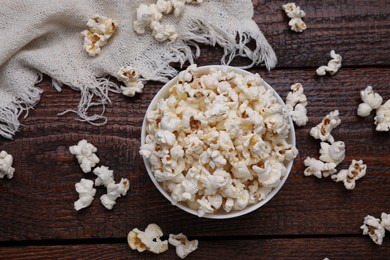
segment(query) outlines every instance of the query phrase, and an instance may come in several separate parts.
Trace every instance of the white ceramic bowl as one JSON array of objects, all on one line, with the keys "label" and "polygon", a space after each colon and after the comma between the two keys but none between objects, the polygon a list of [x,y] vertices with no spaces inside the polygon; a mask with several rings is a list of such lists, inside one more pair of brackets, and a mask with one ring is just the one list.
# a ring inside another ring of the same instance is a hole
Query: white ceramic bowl
[{"label": "white ceramic bowl", "polygon": [[[216,213],[203,215],[205,218],[218,219],[225,219],[238,217],[249,213],[261,207],[273,198],[283,185],[288,177],[294,161],[291,161],[285,164],[288,171],[277,187],[272,190],[265,199],[255,204],[251,205],[240,211],[232,211],[228,213],[220,211]],[[146,114],[155,109],[159,99],[168,97],[170,87],[177,83],[178,77],[175,77],[163,86],[153,99],[148,108]],[[253,75],[252,73],[238,68],[220,65],[210,65],[208,66],[198,67],[198,75],[208,74],[210,68],[213,68],[226,70],[230,70],[243,75],[248,74]],[[148,160],[144,158],[144,163],[147,171],[152,181],[159,191],[172,203],[172,199],[168,193],[161,186],[159,182],[157,182],[151,170]],[[290,130],[289,136],[287,141],[294,146],[296,145],[295,132],[294,126],[290,115],[288,115]],[[185,211],[197,216],[197,211],[192,209],[184,203],[178,202],[176,206]],[[141,145],[145,145],[147,119],[145,115],[142,127],[141,138]],[[276,98],[283,106],[286,112],[288,111],[284,102],[275,90],[274,92]],[[265,88],[266,87],[273,90],[271,86],[264,81]]]}]

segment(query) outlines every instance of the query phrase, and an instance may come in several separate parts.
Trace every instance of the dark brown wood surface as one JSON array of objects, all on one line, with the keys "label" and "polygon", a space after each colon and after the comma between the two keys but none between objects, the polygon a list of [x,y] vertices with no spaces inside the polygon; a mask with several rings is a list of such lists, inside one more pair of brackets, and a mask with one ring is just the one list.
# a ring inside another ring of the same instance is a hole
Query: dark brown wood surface
[{"label": "dark brown wood surface", "polygon": [[[383,96],[384,100],[390,100],[390,1],[306,1],[299,4],[307,14],[308,29],[301,35],[288,30],[288,20],[281,9],[282,1],[254,1],[255,19],[277,54],[279,60],[278,67],[270,72],[260,67],[249,70],[258,73],[285,99],[291,84],[298,82],[302,83],[309,101],[308,108],[309,123],[304,127],[296,128],[297,146],[300,152],[289,178],[279,193],[262,208],[245,216],[229,220],[209,220],[190,215],[173,206],[157,191],[147,174],[139,154],[140,130],[145,112],[151,100],[163,84],[150,82],[142,94],[130,99],[116,94],[109,95],[113,103],[106,108],[107,124],[99,127],[78,121],[74,114],[56,115],[64,110],[77,108],[80,95],[67,87],[59,94],[52,88],[48,77],[38,86],[44,90],[40,103],[29,114],[13,141],[0,139],[0,148],[14,155],[15,177],[11,180],[0,180],[0,259],[75,258],[150,258],[155,256],[133,252],[127,246],[125,237],[134,226],[143,229],[150,223],[159,223],[165,234],[182,232],[193,238],[200,238],[200,248],[191,258],[256,259],[322,259],[326,257],[333,259],[385,259],[390,257],[390,238],[385,238],[382,247],[377,246],[367,237],[363,237],[359,228],[367,214],[379,217],[381,212],[390,213],[390,133],[375,132],[374,114],[362,119],[355,114],[360,100],[359,91],[370,85]],[[333,132],[336,139],[344,141],[347,148],[346,159],[337,169],[347,168],[351,159],[363,159],[368,166],[368,172],[353,191],[347,191],[341,183],[335,183],[331,180],[303,176],[303,160],[308,156],[318,157],[319,142],[309,136],[310,128],[320,122],[321,118],[334,109],[339,109],[342,122]],[[73,185],[83,177],[92,178],[93,174],[83,174],[75,158],[67,150],[84,137],[98,147],[98,155],[102,163],[114,170],[115,178],[127,177],[130,181],[130,192],[125,198],[120,198],[112,211],[105,210],[98,199],[105,189],[99,189],[91,206],[79,212],[74,212],[73,203],[78,197]],[[334,76],[319,77],[315,75],[315,68],[328,62],[331,48],[343,56],[343,68]],[[199,64],[215,64],[219,62],[221,51],[214,48],[203,48],[203,56],[197,60]],[[175,250],[171,249],[158,258],[173,258]]]}]

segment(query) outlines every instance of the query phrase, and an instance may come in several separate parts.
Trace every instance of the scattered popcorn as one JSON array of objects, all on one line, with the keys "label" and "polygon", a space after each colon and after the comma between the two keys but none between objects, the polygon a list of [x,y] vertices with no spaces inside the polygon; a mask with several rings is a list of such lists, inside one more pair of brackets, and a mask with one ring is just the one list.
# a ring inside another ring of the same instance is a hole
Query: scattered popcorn
[{"label": "scattered popcorn", "polygon": [[135,96],[136,93],[142,93],[144,86],[143,82],[139,79],[139,75],[136,69],[130,66],[126,66],[128,67],[121,67],[118,73],[118,80],[124,82],[126,86],[121,86],[122,94],[126,96],[131,97]]},{"label": "scattered popcorn", "polygon": [[114,183],[113,174],[113,170],[109,170],[109,168],[105,166],[101,166],[94,169],[93,173],[97,176],[98,176],[95,180],[95,186],[99,186],[103,185],[103,186],[107,187],[109,184]]},{"label": "scattered popcorn", "polygon": [[364,219],[364,224],[360,227],[363,231],[363,235],[369,235],[370,237],[376,244],[381,245],[385,236],[385,230],[383,226],[381,225],[380,220],[369,215],[367,215]]},{"label": "scattered popcorn", "polygon": [[388,231],[390,231],[390,214],[382,213],[381,216],[381,225]]},{"label": "scattered popcorn", "polygon": [[184,259],[190,253],[194,251],[198,248],[198,240],[194,240],[190,241],[189,242],[188,237],[181,233],[177,235],[171,234],[169,236],[169,240],[168,240],[170,244],[176,247],[176,254],[182,259]]},{"label": "scattered popcorn", "polygon": [[357,111],[357,114],[362,117],[366,117],[370,114],[373,109],[378,109],[381,105],[383,101],[383,98],[377,93],[373,91],[372,86],[368,86],[366,89],[361,91],[360,94],[363,103],[359,104]]},{"label": "scattered popcorn", "polygon": [[159,254],[168,250],[168,240],[162,241],[160,239],[163,235],[161,229],[158,225],[154,224],[149,224],[147,228],[146,228],[144,232],[136,228],[129,232],[128,237],[128,243],[131,249],[140,252],[147,250],[156,254]]},{"label": "scattered popcorn", "polygon": [[321,123],[311,129],[310,134],[310,135],[316,139],[320,139],[322,141],[327,141],[332,144],[334,140],[333,136],[331,135],[331,131],[341,123],[341,121],[339,117],[339,112],[338,110],[334,110],[327,115],[323,118]]},{"label": "scattered popcorn", "polygon": [[96,15],[92,17],[94,18],[88,20],[87,25],[90,30],[85,30],[81,33],[84,37],[84,48],[90,56],[95,56],[101,53],[101,47],[106,45],[109,38],[113,35],[116,30],[117,25],[115,21],[109,18],[102,16]]},{"label": "scattered popcorn", "polygon": [[376,115],[374,119],[375,120],[376,128],[377,131],[389,131],[390,129],[390,100],[388,100],[376,110]]},{"label": "scattered popcorn", "polygon": [[352,160],[352,162],[348,169],[349,170],[342,170],[338,173],[334,175],[331,176],[332,179],[337,182],[343,181],[344,185],[346,189],[350,190],[354,189],[356,184],[356,180],[357,180],[365,176],[367,167],[367,165],[363,164],[363,160],[355,161],[357,160]]},{"label": "scattered popcorn", "polygon": [[304,90],[300,83],[296,83],[291,86],[291,92],[289,92],[286,98],[286,105],[289,111],[293,121],[294,121],[297,126],[305,126],[308,121],[306,105],[307,107],[307,99],[304,93],[303,94]]},{"label": "scattered popcorn", "polygon": [[163,15],[168,15],[173,11],[174,16],[179,17],[184,11],[185,5],[186,3],[195,4],[200,4],[203,0],[157,0],[156,4],[152,4],[148,5],[142,4],[137,8],[137,17],[133,24],[133,29],[139,34],[144,34],[148,28],[151,30],[153,36],[157,41],[162,42],[169,40],[171,43],[177,39],[178,35],[176,31],[176,27],[173,25],[164,25],[159,22],[163,17]]},{"label": "scattered popcorn", "polygon": [[13,178],[13,177],[15,170],[12,166],[13,162],[13,157],[5,151],[4,150],[0,152],[0,179],[4,178],[5,176],[9,179]]},{"label": "scattered popcorn", "polygon": [[302,9],[301,11],[300,7],[295,5],[295,3],[289,3],[282,6],[283,9],[287,15],[291,20],[290,19],[289,25],[292,31],[298,32],[302,32],[306,29],[306,25],[302,19],[302,18],[306,16],[306,14]]},{"label": "scattered popcorn", "polygon": [[82,178],[80,182],[75,184],[76,191],[79,193],[79,199],[75,202],[74,203],[74,207],[76,211],[80,211],[79,210],[87,207],[91,204],[94,199],[95,194],[97,190],[93,188],[93,181]]},{"label": "scattered popcorn", "polygon": [[318,76],[323,76],[328,72],[332,75],[336,74],[337,72],[341,67],[342,58],[341,55],[337,54],[336,54],[334,50],[331,50],[330,55],[332,59],[329,61],[327,66],[322,66],[317,69],[316,72]]},{"label": "scattered popcorn", "polygon": [[91,168],[96,166],[96,164],[100,162],[99,158],[96,156],[95,152],[97,152],[97,148],[84,139],[80,141],[79,140],[78,144],[70,147],[69,150],[71,154],[75,155],[80,165],[80,166],[84,173],[87,173],[91,171]]},{"label": "scattered popcorn", "polygon": [[120,182],[116,184],[117,183],[112,182],[107,185],[107,194],[102,195],[100,198],[101,202],[107,209],[111,210],[116,203],[116,199],[121,196],[125,196],[126,195],[128,190],[129,190],[129,183],[128,179],[124,179],[122,178]]},{"label": "scattered popcorn", "polygon": [[345,143],[341,141],[337,141],[332,144],[329,144],[325,142],[321,142],[320,157],[319,159],[324,162],[329,163],[334,163],[337,165],[343,161],[345,157]]},{"label": "scattered popcorn", "polygon": [[305,176],[309,176],[313,175],[318,178],[327,177],[335,173],[336,171],[336,164],[334,163],[325,163],[319,160],[313,158],[307,157],[304,162],[304,164],[307,168],[305,169],[304,174]]},{"label": "scattered popcorn", "polygon": [[[233,71],[212,69],[205,75],[200,75],[195,64],[178,74],[178,82],[171,87],[169,96],[159,101],[154,109],[146,115],[147,122],[145,144],[140,147],[140,154],[149,162],[155,178],[170,195],[172,204],[185,203],[191,208],[197,210],[199,217],[221,211],[239,211],[266,198],[273,189],[278,186],[287,172],[285,164],[295,158],[298,153],[297,149],[287,142],[290,129],[288,115],[275,96],[273,90],[266,87],[259,75],[242,75]],[[304,103],[304,99],[300,96],[297,101]]]}]

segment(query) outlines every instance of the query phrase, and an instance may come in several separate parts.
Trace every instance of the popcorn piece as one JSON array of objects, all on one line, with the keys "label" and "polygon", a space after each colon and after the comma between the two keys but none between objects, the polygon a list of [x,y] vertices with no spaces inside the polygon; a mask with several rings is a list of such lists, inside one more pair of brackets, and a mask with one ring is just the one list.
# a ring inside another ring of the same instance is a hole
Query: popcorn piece
[{"label": "popcorn piece", "polygon": [[135,96],[136,93],[142,93],[144,86],[143,82],[139,79],[139,75],[136,69],[130,66],[126,66],[128,67],[121,67],[118,73],[118,80],[124,82],[126,87],[122,86],[121,85],[122,94],[126,96],[131,97]]},{"label": "popcorn piece", "polygon": [[336,182],[344,181],[343,182],[346,189],[350,190],[354,189],[356,184],[356,180],[357,180],[365,176],[367,167],[367,165],[363,164],[363,160],[355,161],[357,160],[352,160],[351,164],[348,169],[349,170],[342,170],[338,173],[330,177]]},{"label": "popcorn piece", "polygon": [[321,142],[320,157],[319,159],[324,162],[329,163],[334,163],[337,165],[343,161],[345,157],[345,146],[344,142],[340,141],[337,141],[332,144],[331,145],[325,142]]},{"label": "popcorn piece", "polygon": [[341,121],[339,117],[339,112],[338,110],[334,110],[327,115],[323,118],[321,123],[311,129],[310,134],[310,135],[316,139],[320,139],[322,141],[327,141],[332,144],[334,140],[333,136],[331,135],[331,131],[341,123]]},{"label": "popcorn piece", "polygon": [[331,50],[330,55],[332,59],[329,61],[327,66],[322,66],[317,69],[316,72],[318,76],[323,76],[328,72],[332,75],[336,74],[337,72],[341,67],[342,58],[341,55],[337,54],[336,54],[334,50]]},{"label": "popcorn piece", "polygon": [[107,209],[111,210],[116,203],[116,199],[121,196],[125,196],[126,195],[128,190],[129,190],[129,183],[128,179],[124,179],[122,178],[120,182],[118,184],[114,183],[109,183],[107,186],[107,194],[102,195],[100,198],[101,202]]},{"label": "popcorn piece", "polygon": [[377,131],[389,131],[390,129],[390,100],[388,100],[376,110],[376,115],[374,119],[375,120],[376,128]]},{"label": "popcorn piece", "polygon": [[292,31],[298,32],[302,32],[306,29],[306,25],[303,21],[302,18],[305,17],[306,13],[293,3],[289,3],[282,6],[283,9],[289,18],[291,18],[289,25],[290,26]]},{"label": "popcorn piece", "polygon": [[378,245],[381,245],[385,236],[385,230],[383,226],[381,225],[380,220],[369,215],[367,215],[364,219],[364,224],[360,227],[363,231],[363,235],[369,235],[372,240]]},{"label": "popcorn piece", "polygon": [[101,166],[94,169],[93,173],[97,176],[98,176],[95,180],[95,186],[99,186],[104,185],[106,188],[109,184],[114,183],[113,174],[113,170],[109,170],[109,168],[105,166]]},{"label": "popcorn piece", "polygon": [[164,42],[164,41],[168,40],[171,42],[175,41],[177,39],[178,35],[176,31],[176,27],[172,25],[162,25],[160,22],[154,21],[151,24],[152,34],[155,39],[160,42]]},{"label": "popcorn piece", "polygon": [[169,14],[172,10],[173,9],[172,2],[169,0],[157,0],[156,5],[157,10],[161,13],[165,14]]},{"label": "popcorn piece", "polygon": [[170,244],[176,247],[176,254],[182,259],[184,259],[190,253],[194,251],[198,248],[198,240],[194,240],[190,241],[189,242],[188,237],[181,233],[177,235],[171,234],[169,236],[169,240],[168,240]]},{"label": "popcorn piece", "polygon": [[293,121],[294,121],[297,126],[301,126],[305,125],[308,121],[307,112],[306,105],[307,107],[307,100],[306,96],[303,92],[304,90],[301,84],[300,83],[296,83],[291,86],[291,92],[289,92],[286,98],[286,105],[289,111]]},{"label": "popcorn piece", "polygon": [[0,152],[0,179],[4,178],[5,176],[9,179],[13,178],[13,177],[15,170],[12,166],[13,162],[13,157],[5,151],[4,150]]},{"label": "popcorn piece", "polygon": [[149,26],[152,21],[152,20],[154,17],[148,5],[142,4],[137,8],[137,17],[133,24],[133,29],[139,34],[143,34],[145,33],[145,29]]},{"label": "popcorn piece", "polygon": [[90,56],[95,56],[101,53],[101,48],[106,45],[108,40],[114,33],[116,31],[117,25],[115,21],[109,18],[102,16],[96,15],[92,17],[94,18],[88,20],[87,25],[89,28],[89,30],[85,30],[81,33],[84,37],[84,48]]},{"label": "popcorn piece", "polygon": [[317,160],[313,158],[307,157],[304,162],[305,166],[307,167],[304,172],[304,176],[309,176],[313,175],[318,178],[327,177],[332,174],[336,172],[336,168],[335,170],[336,164],[334,163],[325,163],[319,160]]},{"label": "popcorn piece", "polygon": [[159,254],[168,250],[168,240],[162,241],[161,238],[163,235],[161,229],[158,225],[154,224],[149,224],[147,228],[146,228],[144,232],[136,228],[129,232],[128,237],[128,243],[131,249],[136,250],[140,252],[147,250],[156,254]]},{"label": "popcorn piece", "polygon": [[95,194],[97,190],[93,188],[93,181],[82,178],[80,182],[75,184],[76,191],[79,193],[79,199],[74,203],[74,207],[76,211],[80,211],[79,210],[87,207],[91,204],[94,199]]},{"label": "popcorn piece", "polygon": [[96,166],[96,164],[100,162],[99,158],[96,156],[95,152],[97,152],[97,148],[84,139],[80,141],[79,141],[77,145],[73,146],[70,147],[69,150],[71,154],[75,155],[80,165],[80,166],[84,173],[87,173],[91,171],[91,168]]},{"label": "popcorn piece", "polygon": [[184,12],[185,5],[185,1],[183,0],[171,0],[174,10],[174,14],[177,18],[178,17]]},{"label": "popcorn piece", "polygon": [[383,101],[383,98],[377,93],[373,91],[372,86],[368,86],[366,89],[361,91],[360,94],[363,103],[359,104],[357,111],[357,114],[362,117],[366,117],[370,114],[373,109],[378,109],[381,105]]},{"label": "popcorn piece", "polygon": [[381,216],[381,225],[388,231],[390,231],[390,214],[382,213]]}]

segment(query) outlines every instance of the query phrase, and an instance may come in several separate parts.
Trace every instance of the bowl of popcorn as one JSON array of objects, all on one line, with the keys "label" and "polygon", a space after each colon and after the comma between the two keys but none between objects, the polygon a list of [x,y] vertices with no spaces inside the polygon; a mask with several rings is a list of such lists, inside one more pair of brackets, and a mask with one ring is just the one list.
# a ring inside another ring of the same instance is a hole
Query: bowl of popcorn
[{"label": "bowl of popcorn", "polygon": [[293,124],[285,104],[278,94],[258,75],[233,67],[217,65],[198,67],[194,64],[166,84],[156,95],[149,106],[145,116],[142,128],[140,153],[143,157],[146,169],[155,186],[170,202],[187,212],[201,217],[223,219],[241,216],[257,209],[269,201],[281,189],[289,174],[298,151],[295,147],[295,133]]}]

